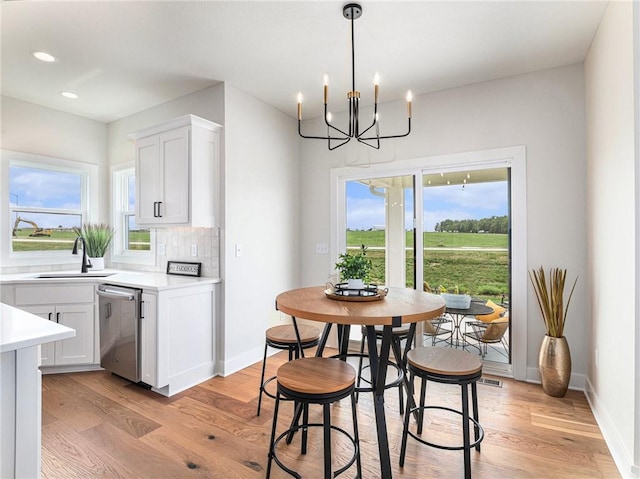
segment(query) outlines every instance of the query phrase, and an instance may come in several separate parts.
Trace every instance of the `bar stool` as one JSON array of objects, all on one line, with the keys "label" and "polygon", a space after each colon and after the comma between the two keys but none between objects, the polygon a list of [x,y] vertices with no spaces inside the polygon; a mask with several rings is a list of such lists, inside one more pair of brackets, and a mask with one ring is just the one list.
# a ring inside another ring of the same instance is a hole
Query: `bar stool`
[{"label": "bar stool", "polygon": [[[410,390],[413,391],[415,376],[421,377],[422,381],[420,396],[420,404],[405,414],[400,457],[400,467],[404,467],[407,439],[409,435],[423,444],[440,449],[464,451],[464,467],[465,479],[471,479],[471,466],[470,451],[473,447],[480,453],[480,444],[484,437],[484,432],[479,423],[476,382],[482,375],[482,361],[476,356],[466,352],[447,348],[420,347],[410,351],[407,355],[407,365],[410,376]],[[425,409],[439,409],[462,415],[463,446],[444,446],[427,441],[421,438],[423,419]],[[462,411],[442,406],[425,406],[426,386],[428,381],[461,386],[462,406]],[[414,412],[418,412],[417,434],[409,430],[409,418]],[[473,417],[469,417],[468,385],[471,385]],[[469,422],[474,424],[474,442],[470,442]]]},{"label": "bar stool", "polygon": [[[291,433],[301,430],[301,454],[306,454],[308,427],[322,427],[324,434],[324,479],[330,479],[344,472],[356,462],[357,468],[357,478],[361,478],[361,467],[356,407],[354,394],[356,374],[354,368],[344,361],[334,358],[312,357],[293,360],[281,366],[277,372],[277,390],[267,467],[266,478],[270,477],[272,460],[283,470],[294,477],[301,478],[300,474],[283,464],[277,456],[277,447],[279,442]],[[277,421],[281,398],[295,401],[298,406],[302,408],[302,424],[292,426],[276,438]],[[331,461],[331,430],[337,431],[350,441],[354,449],[354,454],[345,465],[333,472]],[[343,429],[331,424],[331,404],[347,397],[351,398],[353,425],[353,436]],[[309,423],[308,410],[310,404],[321,404],[323,408],[323,423]]]},{"label": "bar stool", "polygon": [[[406,355],[411,346],[409,343],[405,347],[405,352],[402,354],[401,341],[406,340],[409,334],[410,328],[409,324],[393,328],[392,343],[391,347],[395,359],[395,363],[389,362],[389,366],[395,368],[397,372],[397,377],[385,385],[385,389],[398,387],[399,401],[399,411],[401,415],[404,414],[404,409],[403,378],[406,373]],[[370,367],[368,366],[363,366],[363,361],[366,338],[366,327],[362,325],[362,336],[360,348],[360,355],[358,370],[358,377],[356,387],[357,393],[362,392],[371,392],[373,387],[361,387],[361,381],[371,384],[371,381],[362,377],[362,370]],[[375,326],[376,336],[376,340],[382,340],[383,330],[383,326]]]},{"label": "bar stool", "polygon": [[298,325],[298,330],[300,337],[300,346],[296,335],[294,325],[279,325],[267,329],[265,335],[266,337],[260,385],[260,391],[257,412],[257,416],[260,416],[262,397],[263,393],[275,400],[275,395],[266,390],[266,386],[277,377],[273,376],[264,381],[266,367],[267,353],[269,347],[281,350],[287,350],[289,361],[300,358],[301,355],[304,356],[300,349],[304,350],[315,346],[319,343],[320,333],[319,329],[311,326],[303,325]]}]

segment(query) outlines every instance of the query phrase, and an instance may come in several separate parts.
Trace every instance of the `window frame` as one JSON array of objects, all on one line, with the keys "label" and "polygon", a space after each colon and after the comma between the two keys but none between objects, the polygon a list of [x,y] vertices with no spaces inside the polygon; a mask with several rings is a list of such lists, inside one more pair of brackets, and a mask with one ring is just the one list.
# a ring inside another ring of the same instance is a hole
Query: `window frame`
[{"label": "window frame", "polygon": [[56,208],[10,207],[10,178],[9,171],[11,165],[54,171],[77,174],[81,175],[81,223],[95,221],[98,216],[97,202],[98,192],[98,166],[91,164],[51,157],[7,150],[0,150],[1,161],[0,174],[0,190],[4,192],[0,196],[0,237],[4,238],[0,245],[0,258],[2,262],[3,268],[10,267],[74,264],[78,261],[71,254],[71,248],[67,251],[13,252],[12,247],[11,235],[12,229],[11,213],[17,209],[21,210],[41,211],[47,213],[58,213],[63,212],[77,214],[79,210],[67,210]]},{"label": "window frame", "polygon": [[127,162],[111,167],[111,200],[112,222],[115,232],[111,247],[111,261],[115,263],[147,265],[155,265],[155,248],[156,242],[155,229],[150,228],[150,248],[148,251],[140,250],[131,250],[126,248],[126,234],[128,222],[128,217],[135,214],[135,205],[133,210],[129,210],[128,191],[128,178],[135,175],[135,168],[133,162]]}]

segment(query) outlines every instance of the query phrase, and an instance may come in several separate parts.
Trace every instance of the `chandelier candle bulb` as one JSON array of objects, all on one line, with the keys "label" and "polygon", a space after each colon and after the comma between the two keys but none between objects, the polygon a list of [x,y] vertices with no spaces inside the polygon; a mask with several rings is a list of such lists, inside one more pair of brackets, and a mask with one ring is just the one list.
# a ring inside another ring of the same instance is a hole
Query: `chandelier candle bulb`
[{"label": "chandelier candle bulb", "polygon": [[408,91],[406,97],[407,105],[407,109],[408,117],[411,118],[412,114],[412,104],[411,106],[412,100],[412,95],[411,91]]},{"label": "chandelier candle bulb", "polygon": [[328,103],[328,75],[326,74],[324,75],[323,76],[323,93],[324,93],[323,97],[323,101],[326,106]]},{"label": "chandelier candle bulb", "polygon": [[297,110],[298,120],[301,120],[302,107],[302,103],[303,97],[301,93],[298,93],[297,98]]},{"label": "chandelier candle bulb", "polygon": [[376,73],[374,76],[374,103],[376,104],[378,103],[379,93],[379,75]]}]

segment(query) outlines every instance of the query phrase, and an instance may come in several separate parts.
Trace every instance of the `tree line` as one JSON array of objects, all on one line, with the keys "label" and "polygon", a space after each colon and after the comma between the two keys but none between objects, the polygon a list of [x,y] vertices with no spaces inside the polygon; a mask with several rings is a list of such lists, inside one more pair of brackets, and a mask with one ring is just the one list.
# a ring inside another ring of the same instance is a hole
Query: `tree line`
[{"label": "tree line", "polygon": [[477,219],[453,220],[447,219],[435,224],[435,232],[449,232],[472,233],[487,233],[506,234],[508,231],[508,217],[506,216],[493,216],[489,218]]}]

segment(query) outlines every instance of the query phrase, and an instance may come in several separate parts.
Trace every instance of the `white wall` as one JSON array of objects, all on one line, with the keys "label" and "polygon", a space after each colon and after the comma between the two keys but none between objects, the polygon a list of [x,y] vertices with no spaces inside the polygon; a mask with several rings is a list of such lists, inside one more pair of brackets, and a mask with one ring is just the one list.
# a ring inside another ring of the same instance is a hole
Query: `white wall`
[{"label": "white wall", "polygon": [[[108,221],[108,190],[103,179],[108,175],[107,158],[107,124],[8,97],[0,97],[1,123],[1,145],[2,149],[49,158],[67,160],[87,164],[97,171],[91,184],[89,211],[92,221]],[[5,273],[75,268],[80,260],[73,256],[69,254],[54,261],[14,259],[7,260],[0,268],[0,272]],[[3,210],[0,216],[3,220],[3,228],[9,224],[8,214],[9,200],[8,194],[0,200]],[[3,254],[8,258],[8,244],[2,243]],[[3,165],[3,175],[8,174],[8,165]],[[8,182],[8,176],[3,180]]]},{"label": "white wall", "polygon": [[[228,374],[261,359],[264,346],[264,332],[268,325],[279,321],[279,314],[274,310],[276,294],[299,286],[300,268],[300,197],[304,195],[299,186],[299,155],[295,121],[289,117],[247,94],[226,84],[225,89],[225,138],[226,144],[224,172],[225,182],[225,206],[223,238],[223,266],[225,313],[224,373]],[[241,256],[236,256],[236,244],[241,246]]]},{"label": "white wall", "polygon": [[587,134],[588,247],[589,285],[587,298],[592,317],[588,343],[587,392],[595,413],[618,465],[625,477],[631,473],[634,463],[636,475],[639,471],[640,460],[634,453],[639,438],[635,436],[639,419],[634,413],[634,405],[640,401],[639,386],[635,379],[639,365],[635,359],[638,345],[635,338],[637,325],[636,306],[638,285],[636,281],[636,225],[638,213],[634,204],[636,187],[635,180],[637,166],[634,147],[633,27],[631,2],[610,2],[585,62]]},{"label": "white wall", "polygon": [[[413,104],[413,131],[409,137],[384,143],[380,152],[374,153],[362,146],[345,147],[330,153],[322,141],[302,140],[302,227],[301,245],[304,268],[301,280],[303,285],[324,284],[336,259],[314,253],[315,242],[330,242],[329,197],[329,172],[331,168],[360,163],[366,168],[368,162],[386,162],[519,145],[526,145],[527,167],[527,194],[528,268],[557,266],[567,268],[571,277],[579,276],[565,331],[571,350],[574,376],[584,379],[587,360],[586,326],[588,322],[586,269],[584,84],[582,64],[565,67],[419,96]],[[527,379],[537,380],[537,356],[544,329],[533,291],[529,286],[527,321]],[[381,106],[381,116],[385,121],[380,130],[402,131],[405,107],[403,102]],[[310,135],[317,125],[312,120],[303,126]]]},{"label": "white wall", "polygon": [[[100,178],[107,176],[107,124],[8,97],[1,97],[2,149],[21,152],[97,165]],[[99,216],[98,221],[108,221],[108,191],[105,183],[99,185]]]}]

